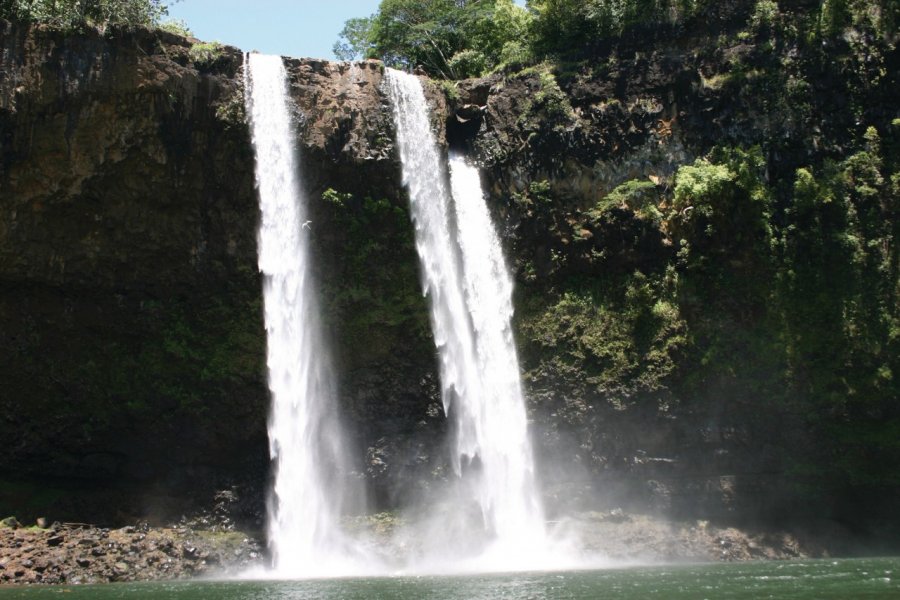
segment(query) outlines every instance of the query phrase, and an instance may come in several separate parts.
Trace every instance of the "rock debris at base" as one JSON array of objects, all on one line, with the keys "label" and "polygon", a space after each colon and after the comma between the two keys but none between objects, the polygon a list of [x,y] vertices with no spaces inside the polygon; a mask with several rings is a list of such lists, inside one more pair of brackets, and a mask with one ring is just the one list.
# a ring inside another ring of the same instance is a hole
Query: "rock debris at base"
[{"label": "rock debris at base", "polygon": [[[254,537],[238,531],[212,531],[189,528],[154,528],[143,525],[112,529],[76,524],[55,524],[47,529],[0,526],[0,584],[84,584],[185,579],[200,576],[230,576],[264,565],[266,561],[263,545]],[[751,531],[731,527],[721,528],[704,521],[675,522],[647,515],[627,513],[617,509],[609,512],[590,512],[547,524],[552,537],[564,537],[580,548],[582,556],[604,557],[614,563],[635,564],[795,559],[829,556],[829,540],[779,531]],[[373,515],[356,524],[371,534],[370,540],[388,563],[408,554],[410,549],[397,545],[399,539],[409,539],[394,530],[401,525],[388,518],[389,526],[384,528],[384,515]]]},{"label": "rock debris at base", "polygon": [[263,563],[263,550],[258,540],[239,532],[213,532],[139,526],[109,529],[77,524],[54,524],[50,529],[0,527],[0,584],[73,584],[182,579],[202,575],[233,574]]}]

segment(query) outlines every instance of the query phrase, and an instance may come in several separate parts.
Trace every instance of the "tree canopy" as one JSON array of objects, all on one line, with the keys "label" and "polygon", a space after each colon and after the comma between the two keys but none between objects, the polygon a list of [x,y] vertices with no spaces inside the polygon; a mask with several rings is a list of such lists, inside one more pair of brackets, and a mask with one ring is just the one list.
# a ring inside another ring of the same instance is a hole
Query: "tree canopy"
[{"label": "tree canopy", "polygon": [[447,78],[458,78],[476,76],[508,59],[520,56],[524,48],[522,41],[526,38],[532,13],[510,0],[382,0],[378,12],[368,18],[355,18],[347,21],[334,48],[337,57],[344,60],[377,57],[392,67],[405,68],[420,67],[432,75]]},{"label": "tree canopy", "polygon": [[166,15],[168,2],[161,0],[0,0],[0,18],[12,20],[45,22],[55,26],[69,28],[84,25],[103,26],[107,25],[152,26],[158,24],[161,18]]},{"label": "tree canopy", "polygon": [[615,36],[636,25],[681,21],[699,12],[710,0],[528,0],[526,8],[511,0],[382,0],[377,12],[369,17],[348,19],[333,49],[338,59],[379,58],[390,66],[401,68],[421,68],[433,76],[455,79],[480,75],[503,65],[520,65],[546,58],[575,55],[584,56],[599,41]]}]

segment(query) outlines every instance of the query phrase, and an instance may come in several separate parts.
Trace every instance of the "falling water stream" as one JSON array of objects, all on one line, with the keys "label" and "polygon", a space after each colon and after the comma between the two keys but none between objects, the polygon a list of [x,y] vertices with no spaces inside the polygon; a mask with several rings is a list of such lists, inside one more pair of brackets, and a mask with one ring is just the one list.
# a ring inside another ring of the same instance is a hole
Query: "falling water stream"
[{"label": "falling water stream", "polygon": [[512,310],[512,283],[483,196],[478,171],[458,155],[451,158],[449,180],[429,119],[429,112],[419,78],[389,69],[386,76],[393,105],[404,183],[408,188],[424,290],[430,301],[432,329],[438,352],[444,410],[457,426],[453,460],[455,473],[469,485],[463,486],[480,509],[483,529],[489,541],[477,560],[485,569],[546,567],[546,540],[542,511],[534,479],[534,465],[511,325]]},{"label": "falling water stream", "polygon": [[479,457],[484,468],[478,490],[480,503],[498,539],[508,544],[532,543],[543,536],[543,516],[534,479],[533,453],[527,431],[527,418],[511,324],[513,314],[512,297],[512,282],[505,263],[499,238],[493,226],[483,194],[478,170],[461,156],[451,156],[449,162],[452,197],[458,228],[457,240],[462,254],[464,292],[475,340],[477,381],[471,388],[478,391],[465,398],[466,405],[458,407],[460,418],[471,424],[459,430],[470,438],[460,437],[459,450]]},{"label": "falling water stream", "polygon": [[[404,182],[409,191],[412,217],[438,355],[444,408],[456,432],[451,456],[457,483],[452,504],[468,524],[462,536],[482,541],[460,552],[441,546],[439,561],[451,569],[499,570],[548,567],[543,514],[535,482],[533,459],[512,331],[512,284],[482,192],[478,171],[459,156],[451,156],[449,174],[430,126],[428,108],[418,78],[388,70],[387,82],[394,109]],[[272,406],[269,425],[270,451],[276,468],[269,510],[268,535],[274,575],[297,578],[382,572],[387,568],[361,556],[362,540],[349,538],[340,528],[346,502],[362,494],[347,485],[351,464],[346,436],[336,409],[335,381],[319,322],[311,264],[309,239],[313,231],[300,184],[284,66],[280,57],[249,54],[247,61],[247,107],[252,129],[261,215],[259,235],[259,267],[264,276],[265,321],[268,344],[267,360]],[[394,556],[392,562],[415,571],[415,559]],[[473,506],[479,518],[471,520]]]},{"label": "falling water stream", "polygon": [[312,229],[307,218],[307,208],[300,186],[288,100],[286,74],[281,57],[248,54],[247,107],[251,122],[261,214],[259,234],[259,267],[263,275],[268,377],[272,403],[269,425],[270,452],[275,465],[274,488],[269,509],[268,537],[275,573],[293,577],[341,575],[358,571],[350,562],[351,550],[338,525],[343,506],[354,491],[347,489],[348,458],[347,443],[335,406],[334,378],[318,319],[318,313],[311,273],[309,239]]}]

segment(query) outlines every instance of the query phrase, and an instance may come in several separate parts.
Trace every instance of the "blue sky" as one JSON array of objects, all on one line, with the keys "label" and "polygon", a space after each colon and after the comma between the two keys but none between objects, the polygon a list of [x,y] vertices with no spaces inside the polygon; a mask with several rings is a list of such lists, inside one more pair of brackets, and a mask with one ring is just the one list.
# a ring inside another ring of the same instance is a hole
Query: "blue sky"
[{"label": "blue sky", "polygon": [[206,41],[216,40],[248,51],[255,50],[268,54],[333,59],[332,47],[347,18],[368,16],[376,12],[380,0],[182,0],[169,5],[169,18],[184,20],[197,37]]},{"label": "blue sky", "polygon": [[269,54],[333,59],[332,47],[345,21],[350,18],[369,16],[377,10],[379,0],[182,0],[169,6],[169,18],[184,20],[197,37],[206,41],[216,40],[248,51],[255,50]]}]

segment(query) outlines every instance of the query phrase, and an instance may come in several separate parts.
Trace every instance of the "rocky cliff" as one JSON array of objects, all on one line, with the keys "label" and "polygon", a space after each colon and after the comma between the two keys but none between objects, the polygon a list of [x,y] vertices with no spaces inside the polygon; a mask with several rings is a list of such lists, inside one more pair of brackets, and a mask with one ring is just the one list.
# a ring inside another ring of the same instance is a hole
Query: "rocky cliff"
[{"label": "rocky cliff", "polygon": [[[899,68],[894,42],[871,38],[866,55],[854,39],[812,49],[801,9],[763,22],[746,12],[724,12],[704,30],[643,31],[610,44],[595,61],[579,65],[542,65],[451,85],[428,85],[441,137],[477,159],[517,278],[517,337],[550,510],[637,506],[670,514],[770,523],[811,513],[865,535],[888,519],[890,481],[869,460],[889,464],[898,451],[888,433],[896,422],[897,320],[895,184],[899,127],[891,99]],[[243,112],[241,54],[231,47],[197,62],[190,40],[159,32],[61,33],[3,23],[0,32],[0,397],[5,455],[0,512],[51,511],[76,519],[115,523],[155,514],[164,519],[204,505],[216,489],[233,488],[244,519],[259,519],[268,472],[265,427],[267,408],[252,152]],[[408,492],[442,476],[444,421],[439,407],[434,356],[380,62],[343,64],[288,59],[323,308],[341,378],[341,403],[354,431],[359,467],[379,508],[396,507]],[[803,169],[816,181],[840,181],[846,197],[802,211]],[[859,253],[824,254],[818,239],[861,240]],[[877,175],[862,170],[863,152],[876,164]],[[847,349],[823,358],[822,345]],[[822,233],[804,238],[814,221]]]},{"label": "rocky cliff", "polygon": [[[144,518],[164,520],[208,509],[217,490],[231,489],[234,516],[259,525],[269,471],[265,425],[268,409],[260,275],[256,266],[257,207],[249,132],[244,116],[242,53],[226,46],[211,57],[190,52],[198,42],[162,32],[132,31],[72,34],[2,23],[1,184],[3,202],[0,249],[3,413],[0,434],[6,443],[0,512],[49,513],[60,519],[112,523]],[[341,403],[358,442],[359,472],[371,478],[375,498],[382,506],[393,502],[390,481],[415,476],[443,456],[433,438],[445,427],[438,410],[433,351],[405,197],[400,186],[390,109],[381,87],[381,63],[335,64],[312,60],[287,60],[305,190],[310,199],[318,279],[341,382]]]},{"label": "rocky cliff", "polygon": [[[54,488],[46,502],[62,504],[65,519],[84,511],[82,520],[124,518],[152,507],[139,505],[131,486],[141,487],[150,503],[160,504],[247,461],[265,469],[265,386],[254,225],[258,212],[254,196],[252,154],[246,125],[230,113],[241,106],[240,52],[228,48],[210,65],[190,62],[190,43],[176,36],[142,31],[67,35],[39,27],[31,28],[2,23],[1,153],[0,302],[4,464],[4,503],[11,510],[33,481]],[[83,499],[73,490],[123,490],[113,502]]]},{"label": "rocky cliff", "polygon": [[[518,275],[518,337],[548,484],[559,475],[556,497],[561,504],[604,501],[647,506],[677,514],[773,523],[798,519],[875,536],[890,517],[891,475],[872,462],[900,458],[891,437],[897,418],[895,374],[898,264],[896,199],[898,115],[891,99],[899,71],[895,36],[882,37],[862,23],[833,38],[822,32],[815,3],[795,3],[765,18],[751,3],[727,3],[693,28],[637,30],[608,44],[595,59],[578,65],[543,65],[458,84],[452,94],[447,136],[482,161],[498,224],[503,225]],[[585,492],[583,497],[571,492],[580,472]],[[805,182],[816,180],[816,193],[806,194]],[[554,466],[574,464],[565,474]]]}]

